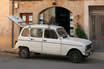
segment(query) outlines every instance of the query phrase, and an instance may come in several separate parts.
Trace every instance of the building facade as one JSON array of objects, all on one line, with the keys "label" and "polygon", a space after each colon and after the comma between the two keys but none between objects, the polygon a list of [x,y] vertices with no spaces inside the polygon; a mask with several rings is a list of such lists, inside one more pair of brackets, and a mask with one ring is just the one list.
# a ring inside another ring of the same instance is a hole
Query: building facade
[{"label": "building facade", "polygon": [[[103,36],[104,29],[103,26],[104,26],[103,22],[104,22],[103,16],[104,12],[103,14],[104,8],[104,1],[102,0],[15,0],[14,7],[14,15],[17,16],[22,17],[26,24],[32,23],[33,24],[39,23],[42,19],[44,19],[49,22],[49,19],[51,19],[51,17],[49,17],[49,11],[46,12],[48,13],[41,13],[43,12],[50,8],[57,8],[58,10],[62,9],[63,10],[68,10],[66,11],[62,11],[62,12],[58,11],[56,12],[57,14],[57,18],[59,17],[60,19],[61,20],[61,18],[60,18],[58,13],[60,13],[60,16],[63,16],[66,20],[67,18],[67,20],[59,21],[58,19],[56,20],[58,22],[63,22],[63,25],[62,23],[59,25],[61,25],[67,29],[67,32],[70,26],[67,25],[70,25],[65,22],[66,21],[69,23],[72,23],[67,21],[72,17],[70,15],[72,15],[73,21],[73,27],[74,35],[77,35],[75,34],[76,24],[79,23],[87,35],[89,39],[93,41],[95,44],[97,49],[98,48],[104,48],[104,46],[102,45],[104,45],[102,40],[101,39]],[[8,15],[12,15],[12,0],[3,0],[5,1],[2,3],[4,7],[5,6],[6,6],[5,12],[1,11],[0,12],[0,20],[4,22],[0,22],[0,29],[1,27],[0,35],[1,33],[0,42],[0,47],[7,47],[11,48],[11,38],[12,38],[11,34],[12,30],[11,32],[12,27],[11,22],[12,21],[8,21],[8,17],[7,17]],[[18,25],[14,24],[15,25],[14,28],[14,43],[17,38],[19,34],[21,29]],[[7,16],[4,18],[4,20],[1,14],[5,14],[3,16]],[[66,16],[62,14],[64,12],[66,14],[67,14]],[[8,4],[8,6],[5,5],[3,3]],[[52,9],[50,12],[52,13]],[[3,9],[1,6],[0,8]],[[67,11],[69,11],[69,15],[68,12]],[[1,20],[2,18],[3,20]]]},{"label": "building facade", "polygon": [[10,46],[11,44],[10,45],[11,40],[12,39],[8,37],[11,37],[11,30],[10,32],[11,28],[11,24],[10,26],[8,18],[9,14],[9,0],[2,0],[0,3],[0,47],[5,47],[3,48]]}]

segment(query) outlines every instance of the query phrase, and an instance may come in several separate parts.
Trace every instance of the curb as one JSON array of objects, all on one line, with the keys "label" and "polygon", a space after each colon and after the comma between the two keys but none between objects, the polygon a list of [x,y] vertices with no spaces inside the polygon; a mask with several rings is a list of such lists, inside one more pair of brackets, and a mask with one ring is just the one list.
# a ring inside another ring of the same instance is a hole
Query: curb
[{"label": "curb", "polygon": [[104,52],[95,52],[94,51],[93,56],[104,56]]},{"label": "curb", "polygon": [[18,54],[18,49],[12,49],[14,48],[8,49],[2,49],[4,48],[0,49],[0,52],[3,53],[9,53],[14,54]]}]

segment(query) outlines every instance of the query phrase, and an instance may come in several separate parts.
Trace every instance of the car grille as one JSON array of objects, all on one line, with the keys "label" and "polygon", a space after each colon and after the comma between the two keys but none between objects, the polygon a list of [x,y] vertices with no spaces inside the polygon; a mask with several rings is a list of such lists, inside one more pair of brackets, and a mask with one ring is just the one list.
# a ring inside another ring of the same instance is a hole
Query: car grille
[{"label": "car grille", "polygon": [[92,44],[91,44],[87,46],[87,50],[88,50],[92,48]]}]

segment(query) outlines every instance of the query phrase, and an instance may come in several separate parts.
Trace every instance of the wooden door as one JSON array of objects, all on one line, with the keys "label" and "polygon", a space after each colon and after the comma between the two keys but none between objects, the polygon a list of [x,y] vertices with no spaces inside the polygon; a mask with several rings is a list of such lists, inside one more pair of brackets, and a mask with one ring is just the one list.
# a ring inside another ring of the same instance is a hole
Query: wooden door
[{"label": "wooden door", "polygon": [[96,50],[103,51],[104,51],[104,40],[101,39],[104,37],[104,15],[91,15],[90,18],[90,22],[91,20],[90,25],[90,38],[94,43],[94,47],[95,45]]}]

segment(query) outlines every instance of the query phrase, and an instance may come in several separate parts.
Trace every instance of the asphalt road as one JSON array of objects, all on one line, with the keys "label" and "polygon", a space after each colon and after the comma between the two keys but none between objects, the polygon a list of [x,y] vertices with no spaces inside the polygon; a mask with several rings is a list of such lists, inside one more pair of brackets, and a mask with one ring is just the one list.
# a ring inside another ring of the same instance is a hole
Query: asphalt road
[{"label": "asphalt road", "polygon": [[77,63],[79,64],[72,63],[67,59],[64,57],[49,56],[43,55],[45,56],[35,56],[28,59],[22,59],[15,55],[0,54],[0,69],[104,69],[104,56],[92,56],[87,59],[87,60],[82,63]]}]

